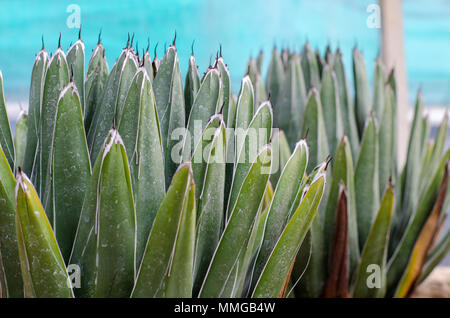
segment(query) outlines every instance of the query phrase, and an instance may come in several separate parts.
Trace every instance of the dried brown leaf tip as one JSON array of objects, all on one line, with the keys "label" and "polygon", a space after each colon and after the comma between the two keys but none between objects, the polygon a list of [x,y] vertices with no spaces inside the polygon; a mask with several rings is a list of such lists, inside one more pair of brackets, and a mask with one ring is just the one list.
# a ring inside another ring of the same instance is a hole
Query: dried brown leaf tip
[{"label": "dried brown leaf tip", "polygon": [[349,297],[348,284],[348,208],[347,210],[348,205],[347,192],[344,185],[341,182],[336,213],[336,226],[329,265],[328,279],[323,290],[323,297],[328,298],[345,298]]}]

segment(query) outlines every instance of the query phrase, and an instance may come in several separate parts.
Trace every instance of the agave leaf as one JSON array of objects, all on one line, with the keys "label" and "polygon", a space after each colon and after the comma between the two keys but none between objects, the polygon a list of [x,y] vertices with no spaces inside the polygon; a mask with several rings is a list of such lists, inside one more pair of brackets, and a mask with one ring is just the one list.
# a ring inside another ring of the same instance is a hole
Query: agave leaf
[{"label": "agave leaf", "polygon": [[65,297],[69,298],[73,297],[71,285],[62,256],[49,222],[46,216],[37,194],[32,184],[23,172],[19,169],[18,175],[16,181],[15,197],[17,210],[16,219],[17,236],[25,297]]},{"label": "agave leaf", "polygon": [[23,163],[23,170],[27,175],[31,176],[33,181],[35,181],[33,175],[37,172],[33,171],[38,159],[38,146],[39,126],[41,107],[42,96],[45,77],[48,61],[48,55],[44,48],[36,55],[33,67],[31,79],[28,112],[29,118],[29,122],[27,134],[27,141],[24,160]]},{"label": "agave leaf", "polygon": [[174,176],[172,182],[157,214],[146,247],[142,263],[139,270],[133,292],[131,297],[191,297],[192,293],[195,234],[196,211],[195,198],[195,190],[192,171],[189,163],[184,163],[179,167]]},{"label": "agave leaf", "polygon": [[332,238],[336,236],[335,232],[338,204],[339,203],[340,187],[341,181],[345,185],[346,191],[346,201],[348,205],[346,209],[348,223],[347,228],[348,233],[347,237],[349,256],[348,273],[350,278],[358,264],[360,255],[359,251],[358,234],[357,224],[356,205],[353,163],[349,140],[344,136],[339,144],[334,161],[331,183],[324,217],[324,239],[327,244],[327,253],[332,252],[331,246]]},{"label": "agave leaf", "polygon": [[365,64],[363,56],[361,52],[355,47],[353,51],[353,74],[354,78],[355,98],[355,104],[356,114],[359,130],[360,135],[362,135],[365,126],[365,122],[370,113],[372,108],[372,104],[370,94],[369,82],[368,78]]},{"label": "agave leaf", "polygon": [[305,141],[301,140],[297,144],[291,157],[290,157],[282,171],[279,181],[276,186],[273,198],[269,208],[262,244],[257,259],[253,277],[256,283],[263,270],[265,265],[271,254],[278,239],[283,231],[285,226],[289,221],[288,217],[291,208],[295,210],[298,208],[292,206],[301,185],[302,178],[305,172],[308,161],[308,148]]},{"label": "agave leaf", "polygon": [[[233,209],[238,197],[245,179],[250,170],[252,165],[259,153],[261,148],[268,143],[271,137],[272,127],[272,108],[270,102],[268,101],[260,106],[249,125],[248,129],[242,133],[238,132],[236,143],[238,145],[242,145],[237,150],[237,155],[235,163],[234,173],[228,202],[227,215],[227,220],[230,216],[230,213]],[[240,138],[242,141],[238,142]]]},{"label": "agave leaf", "polygon": [[230,74],[227,66],[221,55],[216,62],[217,67],[220,73],[220,79],[222,83],[222,88],[223,92],[222,95],[223,101],[223,111],[222,111],[225,124],[227,124],[228,120],[228,115],[229,113],[232,117],[235,110],[231,110],[230,114],[230,109],[232,101],[231,83]]},{"label": "agave leaf", "polygon": [[159,122],[155,99],[150,81],[144,68],[140,68],[133,79],[125,103],[121,122],[119,126],[119,133],[122,137],[127,153],[132,178],[136,212],[137,234],[137,245],[136,249],[137,257],[137,264],[139,264],[143,255],[148,236],[157,212],[164,197],[165,191],[164,162]]},{"label": "agave leaf", "polygon": [[373,80],[373,110],[376,116],[377,122],[381,122],[383,116],[384,110],[384,106],[386,99],[385,94],[386,76],[383,63],[379,57],[376,57],[375,68],[373,75],[374,79]]},{"label": "agave leaf", "polygon": [[[324,59],[328,65],[334,66],[335,59],[335,55],[333,54],[329,45],[327,45],[326,50],[324,55]],[[337,55],[337,52],[336,53]]]},{"label": "agave leaf", "polygon": [[418,206],[410,220],[403,235],[394,252],[388,264],[387,280],[388,294],[392,295],[397,284],[404,272],[409,260],[415,243],[426,221],[431,213],[439,193],[444,177],[445,166],[450,158],[450,150],[448,150],[441,159],[432,179],[425,187],[420,197]]},{"label": "agave leaf", "polygon": [[165,163],[165,168],[166,188],[170,183],[172,176],[176,169],[178,163],[171,158],[172,149],[178,140],[172,140],[172,134],[176,128],[185,127],[185,108],[182,81],[176,48],[173,44],[168,49],[159,67],[153,84],[153,88],[155,96],[160,123]]},{"label": "agave leaf", "polygon": [[149,79],[150,83],[153,83],[154,76],[153,71],[152,63],[149,52],[148,51],[148,47],[142,58],[143,62],[143,66],[145,69]]},{"label": "agave leaf", "polygon": [[320,74],[319,66],[317,61],[316,54],[312,51],[310,43],[306,43],[303,50],[301,62],[305,81],[306,89],[309,92],[313,88],[320,90]]},{"label": "agave leaf", "polygon": [[10,165],[11,169],[14,169],[14,158],[15,158],[13,141],[9,122],[6,110],[6,105],[3,88],[3,77],[0,71],[0,145],[4,151],[6,157]]},{"label": "agave leaf", "polygon": [[[414,211],[416,211],[419,201],[419,183],[420,171],[422,167],[422,145],[423,121],[421,117],[423,112],[423,98],[421,92],[419,92],[417,98],[413,122],[411,128],[406,161],[404,168],[404,175],[400,185],[402,193],[401,196],[401,204],[395,221],[396,221],[394,232],[394,243],[398,243],[407,226]],[[435,176],[433,172],[431,176]]]},{"label": "agave leaf", "polygon": [[108,79],[109,68],[105,56],[105,50],[101,43],[98,43],[91,56],[88,67],[85,86],[85,105],[84,114],[85,128],[87,133],[89,132],[96,109],[99,108],[102,100],[103,92],[106,86]]},{"label": "agave leaf", "polygon": [[432,271],[442,260],[447,254],[450,249],[450,231],[447,231],[446,235],[442,238],[435,248],[429,253],[427,260],[423,267],[421,275],[418,281],[419,284],[425,280]]},{"label": "agave leaf", "polygon": [[215,68],[210,68],[201,83],[200,88],[196,96],[192,107],[187,125],[188,130],[184,140],[183,159],[185,161],[189,159],[197,142],[192,138],[195,134],[196,130],[200,133],[204,130],[211,116],[220,111],[221,104],[220,103],[220,96],[222,88],[220,77],[220,72]]},{"label": "agave leaf", "polygon": [[334,237],[331,252],[328,273],[328,279],[324,286],[323,297],[328,298],[345,298],[349,297],[348,286],[348,277],[349,275],[348,270],[349,262],[348,239],[348,208],[347,195],[344,183],[341,182],[337,204],[336,219],[336,229],[334,233]]},{"label": "agave leaf", "polygon": [[[389,233],[392,216],[393,214],[394,200],[393,185],[389,182],[382,199],[378,213],[371,229],[361,255],[361,260],[358,268],[356,281],[353,293],[353,297],[383,297],[386,291],[386,268],[388,245]],[[372,273],[369,267],[375,265],[379,266],[381,278],[380,282],[381,285],[371,289],[368,285],[369,277]]]},{"label": "agave leaf", "polygon": [[90,153],[91,161],[95,162],[97,157],[103,146],[104,142],[108,135],[110,130],[114,123],[119,124],[125,99],[133,78],[137,70],[137,64],[136,57],[133,50],[127,47],[122,52],[112,69],[104,87],[101,102],[95,109],[91,124],[88,133],[88,144]]},{"label": "agave leaf", "polygon": [[434,141],[434,145],[432,146],[430,154],[428,159],[426,159],[426,154],[423,163],[423,167],[421,172],[420,179],[426,182],[421,182],[422,186],[419,191],[423,191],[423,185],[427,183],[433,175],[434,169],[438,166],[440,158],[441,158],[444,150],[446,138],[448,127],[448,114],[446,113],[443,118],[435,137]]},{"label": "agave leaf", "polygon": [[372,224],[378,211],[379,203],[378,162],[378,143],[375,119],[372,114],[368,119],[362,138],[360,152],[355,169],[355,179],[357,218],[359,242],[359,246],[363,248]]},{"label": "agave leaf", "polygon": [[359,150],[359,138],[356,120],[355,116],[355,112],[352,101],[350,97],[349,88],[342,59],[342,54],[339,48],[336,52],[333,63],[333,67],[336,77],[338,83],[339,95],[339,104],[341,107],[342,112],[343,128],[344,133],[346,134],[349,140],[353,158],[356,158]]},{"label": "agave leaf", "polygon": [[[275,109],[276,109],[278,105],[278,101],[281,90],[284,84],[285,74],[282,60],[278,50],[275,46],[272,53],[270,62],[266,78],[266,86],[267,92],[270,92],[271,96],[271,100],[273,104]],[[274,127],[279,127],[278,123],[274,122]]]},{"label": "agave leaf", "polygon": [[[234,163],[236,159],[235,138],[234,130],[236,122],[236,118],[237,100],[236,96],[233,94],[231,94],[228,112],[227,116],[226,137],[227,144],[226,149],[226,169],[225,186],[224,207],[224,211],[226,211],[232,180],[233,179]],[[224,120],[226,119],[224,116]]]},{"label": "agave leaf", "polygon": [[253,162],[238,194],[236,201],[231,210],[230,216],[213,257],[199,294],[200,297],[233,297],[240,296],[234,285],[241,280],[243,275],[247,273],[247,268],[242,268],[241,263],[245,261],[245,252],[256,220],[258,212],[267,184],[270,171],[271,159],[271,151],[270,146],[265,146]]},{"label": "agave leaf", "polygon": [[22,272],[21,274],[19,255],[15,220],[16,210],[14,194],[15,180],[8,162],[0,146],[0,251],[3,261],[3,274],[5,278],[2,284],[2,297],[23,297]]},{"label": "agave leaf", "polygon": [[135,250],[136,228],[134,202],[132,192],[132,183],[129,171],[129,167],[124,145],[117,131],[111,130],[95,163],[91,179],[87,189],[73,248],[69,263],[79,265],[81,273],[81,288],[75,290],[78,297],[129,297],[132,289],[135,276]]},{"label": "agave leaf", "polygon": [[[224,215],[222,209],[217,207],[222,207],[224,203],[225,165],[225,124],[219,114],[218,118],[219,126],[215,129],[210,129],[209,133],[207,127],[205,130],[203,140],[207,135],[211,135],[212,139],[206,147],[197,147],[195,154],[199,152],[203,154],[203,157],[198,160],[194,154],[193,160],[194,180],[198,190],[197,233],[196,238],[194,264],[194,295],[198,293],[219,240],[224,221]],[[200,164],[196,162],[199,161],[203,171],[197,171]]]},{"label": "agave leaf", "polygon": [[255,287],[252,297],[279,297],[283,292],[285,285],[286,279],[290,273],[295,257],[318,210],[319,205],[325,185],[325,174],[319,173],[311,184],[301,204],[297,209],[292,218],[286,226],[276,244]]},{"label": "agave leaf", "polygon": [[320,100],[319,94],[316,89],[312,89],[309,94],[303,120],[302,135],[305,136],[308,143],[309,150],[309,161],[307,171],[310,171],[326,158],[329,154],[327,138],[323,116],[322,106]]},{"label": "agave leaf", "polygon": [[84,76],[85,68],[85,47],[83,42],[80,37],[69,49],[67,52],[67,63],[74,83],[77,89],[78,93],[80,97],[81,109],[84,116],[85,113],[85,80]]},{"label": "agave leaf", "polygon": [[[51,168],[51,156],[54,131],[58,101],[61,92],[69,83],[69,71],[65,55],[61,48],[58,48],[51,59],[47,67],[43,91],[40,121],[39,144],[39,170],[37,173],[37,177],[33,183],[37,185],[37,189],[40,198],[44,198],[42,204],[46,205],[46,199],[50,198],[50,193],[51,189],[48,176]],[[52,211],[46,211],[51,225],[54,221]]]},{"label": "agave leaf", "polygon": [[305,110],[306,102],[306,91],[300,59],[300,57],[295,53],[291,56],[286,75],[285,82],[282,88],[278,102],[278,106],[274,115],[278,118],[274,120],[279,124],[279,128],[286,132],[287,138],[291,147],[294,148],[297,141],[300,140],[302,118]]},{"label": "agave leaf", "polygon": [[27,141],[28,121],[28,115],[26,112],[22,111],[19,115],[17,120],[16,125],[14,136],[15,160],[15,164],[17,167],[23,165],[24,160]]},{"label": "agave leaf", "polygon": [[256,59],[256,64],[258,73],[261,74],[262,74],[262,69],[264,61],[264,51],[262,50],[260,50]]},{"label": "agave leaf", "polygon": [[343,134],[342,112],[339,98],[338,82],[336,76],[330,65],[325,65],[322,74],[322,82],[320,90],[320,97],[323,109],[323,115],[327,138],[328,140],[328,148],[331,155],[335,155],[338,142]]},{"label": "agave leaf", "polygon": [[444,175],[437,199],[434,204],[433,208],[426,221],[414,245],[408,264],[398,285],[395,293],[395,297],[406,297],[410,295],[419,282],[420,276],[426,261],[428,253],[437,235],[438,231],[439,223],[446,194],[448,185],[448,162],[445,167]]},{"label": "agave leaf", "polygon": [[[248,69],[247,74],[250,78],[254,89],[254,103],[255,105],[259,105],[265,101],[266,99],[267,101],[267,95],[266,91],[261,75],[258,70],[258,67],[255,60],[251,57],[247,66]],[[257,107],[254,107],[254,111],[256,111]]]},{"label": "agave leaf", "polygon": [[[247,129],[253,117],[254,110],[255,106],[254,99],[254,94],[253,85],[251,81],[249,76],[245,76],[242,80],[241,84],[241,88],[238,96],[236,112],[236,117],[235,128],[237,129],[241,128],[242,129]],[[238,150],[240,149],[240,145],[236,143],[236,149]]]},{"label": "agave leaf", "polygon": [[191,111],[191,109],[195,99],[195,97],[200,87],[200,76],[198,71],[198,67],[196,64],[195,59],[192,53],[189,59],[188,70],[186,74],[184,92],[186,117],[188,117]]},{"label": "agave leaf", "polygon": [[256,258],[260,250],[262,242],[269,209],[273,196],[274,191],[269,181],[267,185],[262,204],[259,211],[253,228],[252,229],[252,233],[248,243],[248,247],[244,257],[244,262],[241,263],[243,268],[248,267],[247,273],[244,278],[243,274],[239,287],[243,286],[242,287],[241,297],[249,297],[252,291],[251,289],[254,284],[253,278],[256,264]]},{"label": "agave leaf", "polygon": [[56,239],[57,239],[64,259],[68,261],[75,236],[85,194],[88,184],[91,172],[91,167],[84,128],[81,106],[78,91],[72,81],[61,93],[58,102],[54,132],[54,138],[52,146],[51,179],[52,188],[51,191],[52,195],[48,206],[53,209],[46,212],[53,215],[53,227]]},{"label": "agave leaf", "polygon": [[272,170],[270,180],[273,185],[276,186],[279,179],[282,171],[290,157],[291,157],[291,153],[289,145],[285,135],[282,130],[275,130],[272,137]]},{"label": "agave leaf", "polygon": [[383,94],[384,100],[382,111],[380,124],[378,132],[379,150],[379,193],[382,194],[389,179],[395,177],[396,172],[395,163],[396,149],[394,148],[396,135],[395,130],[395,109],[394,111],[395,97],[393,91],[390,85],[387,85]]},{"label": "agave leaf", "polygon": [[[303,274],[300,282],[295,288],[295,294],[299,297],[319,297],[321,296],[326,275],[326,248],[324,238],[325,239],[322,216],[320,212],[314,219],[307,235],[307,240],[302,243],[300,250],[304,249],[307,253],[301,252],[295,261],[299,264],[294,264],[294,267],[302,267],[308,264]],[[329,162],[328,160],[323,162],[311,172],[304,186],[299,189],[299,195],[302,190],[302,194],[297,202],[301,202],[312,183],[318,176],[325,173],[328,177],[327,169]],[[323,191],[322,200],[326,194],[327,188],[325,187]],[[299,256],[308,258],[306,259],[298,258]],[[319,213],[321,208],[319,204]]]}]

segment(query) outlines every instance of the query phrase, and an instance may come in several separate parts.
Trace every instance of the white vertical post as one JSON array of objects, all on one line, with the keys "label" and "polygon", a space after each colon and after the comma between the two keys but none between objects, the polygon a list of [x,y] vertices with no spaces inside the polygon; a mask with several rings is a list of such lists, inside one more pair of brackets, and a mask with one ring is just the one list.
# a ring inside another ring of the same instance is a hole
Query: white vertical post
[{"label": "white vertical post", "polygon": [[397,85],[397,116],[396,121],[397,133],[398,163],[400,168],[403,165],[406,159],[409,129],[408,113],[409,109],[408,102],[408,92],[406,68],[404,48],[403,31],[402,0],[380,0],[382,28],[382,59],[388,69],[394,68]]}]

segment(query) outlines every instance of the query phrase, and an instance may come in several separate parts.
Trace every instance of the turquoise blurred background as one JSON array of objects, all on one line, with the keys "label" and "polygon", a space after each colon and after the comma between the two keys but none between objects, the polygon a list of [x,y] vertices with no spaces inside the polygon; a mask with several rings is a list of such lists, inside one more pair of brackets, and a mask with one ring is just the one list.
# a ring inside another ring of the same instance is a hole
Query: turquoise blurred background
[{"label": "turquoise blurred background", "polygon": [[[162,57],[165,44],[171,43],[175,29],[177,33],[177,44],[183,73],[185,71],[193,39],[196,58],[201,70],[205,70],[222,43],[224,57],[229,66],[232,78],[233,90],[238,91],[248,57],[255,55],[262,49],[266,52],[265,65],[266,70],[270,51],[274,45],[300,50],[305,41],[309,40],[314,48],[319,48],[322,53],[328,43],[334,49],[339,46],[343,51],[349,74],[351,70],[350,56],[352,48],[356,43],[365,55],[369,74],[372,74],[373,62],[380,50],[380,29],[367,28],[366,21],[370,14],[365,9],[376,0],[320,0],[312,1],[290,0],[228,0],[224,1],[206,0],[156,0],[100,1],[84,0],[72,1],[0,0],[0,69],[3,73],[6,98],[9,103],[19,102],[26,108],[32,67],[35,54],[41,47],[41,36],[44,36],[46,48],[51,52],[56,49],[60,31],[64,50],[77,39],[78,29],[69,29],[65,22],[71,13],[66,11],[70,4],[77,4],[81,10],[82,38],[86,46],[87,61],[97,41],[98,32],[102,29],[102,41],[106,49],[107,60],[111,68],[126,42],[128,32],[134,33],[140,49],[147,47],[147,38],[150,38],[151,52],[158,41],[158,56]],[[408,0],[403,3],[406,59],[408,74],[410,101],[412,102],[418,87],[422,87],[427,105],[450,105],[450,0]]]}]

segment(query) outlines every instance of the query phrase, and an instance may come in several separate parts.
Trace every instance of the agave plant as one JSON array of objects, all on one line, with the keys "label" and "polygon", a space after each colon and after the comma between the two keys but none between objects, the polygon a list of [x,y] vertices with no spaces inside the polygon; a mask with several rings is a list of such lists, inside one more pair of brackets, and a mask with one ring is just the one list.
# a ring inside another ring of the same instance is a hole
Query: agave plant
[{"label": "agave plant", "polygon": [[[140,54],[134,50],[131,37],[110,72],[100,38],[93,52],[84,75],[85,47],[80,37],[65,54],[60,45],[50,58],[43,47],[36,57],[31,78],[29,111],[18,119],[13,141],[2,94],[0,101],[0,186],[0,293],[4,297],[273,297],[406,296],[436,265],[448,249],[448,236],[433,248],[447,203],[447,154],[442,156],[447,122],[440,129],[435,145],[426,145],[428,124],[420,118],[421,104],[417,108],[406,166],[398,176],[395,156],[395,79],[390,74],[388,87],[380,62],[375,89],[373,112],[367,104],[370,92],[362,57],[355,52],[356,104],[352,106],[340,53],[333,54],[328,50],[324,60],[307,46],[302,54],[273,52],[265,86],[261,76],[263,55],[250,61],[237,96],[232,93],[230,76],[221,52],[201,78],[192,52],[183,84],[175,42],[167,49],[163,58],[151,60],[148,50]],[[381,268],[381,285],[374,289],[366,283],[367,267],[374,264]],[[399,182],[400,194],[392,187]]]},{"label": "agave plant", "polygon": [[[423,99],[419,91],[410,133],[406,163],[400,168],[397,163],[396,130],[396,89],[394,72],[387,73],[380,59],[376,59],[372,92],[371,92],[362,53],[355,48],[353,52],[354,98],[351,97],[340,50],[333,53],[328,47],[323,58],[307,44],[301,53],[273,50],[267,75],[266,88],[271,92],[277,124],[286,134],[279,134],[282,161],[286,161],[297,138],[308,133],[306,140],[310,150],[309,170],[330,154],[334,159],[328,173],[328,184],[317,215],[297,257],[292,273],[295,295],[301,297],[404,297],[410,295],[419,282],[423,281],[450,249],[448,231],[439,242],[439,234],[443,227],[448,205],[448,163],[450,152],[444,150],[448,119],[445,115],[434,141],[430,141],[430,124],[423,114]],[[276,184],[277,175],[272,175],[272,185]],[[305,271],[305,263],[310,263]]]},{"label": "agave plant", "polygon": [[[325,164],[321,164],[311,176],[305,173],[310,158],[305,140],[299,140],[278,176],[275,190],[270,183],[272,161],[278,160],[272,150],[272,107],[269,99],[255,101],[252,83],[245,77],[238,99],[232,94],[229,72],[221,54],[201,79],[193,54],[189,60],[189,70],[183,85],[175,42],[168,48],[162,60],[151,59],[148,50],[141,55],[134,51],[130,38],[110,72],[105,57],[105,50],[99,39],[84,75],[84,45],[80,37],[65,54],[60,45],[50,58],[44,48],[36,55],[31,81],[29,111],[18,119],[13,141],[2,94],[1,100],[0,169],[0,247],[0,294],[4,297],[198,297],[284,296],[290,277],[292,264],[319,206],[325,186]],[[254,271],[266,225],[274,240],[261,257],[268,264],[256,275]],[[228,134],[229,128],[237,129],[241,134]]]}]

